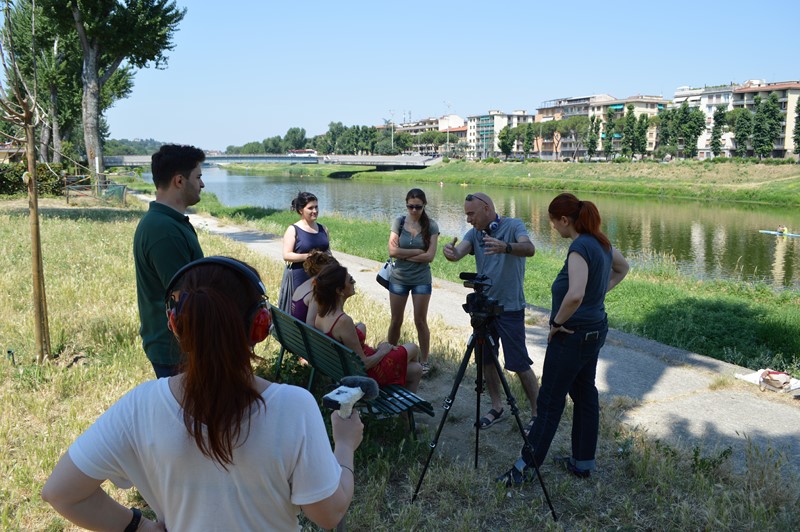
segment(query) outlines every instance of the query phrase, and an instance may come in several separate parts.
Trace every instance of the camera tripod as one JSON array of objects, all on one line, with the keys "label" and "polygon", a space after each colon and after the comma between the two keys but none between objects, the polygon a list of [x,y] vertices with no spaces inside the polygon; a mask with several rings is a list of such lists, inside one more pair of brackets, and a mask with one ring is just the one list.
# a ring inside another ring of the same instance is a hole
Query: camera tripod
[{"label": "camera tripod", "polygon": [[[481,401],[481,396],[483,389],[483,365],[484,357],[490,357],[499,378],[512,414],[515,419],[526,450],[532,455],[533,450],[525,434],[516,400],[511,391],[498,360],[494,346],[494,341],[489,332],[489,325],[493,317],[483,312],[472,312],[468,309],[469,303],[463,307],[470,313],[473,332],[469,339],[466,350],[460,365],[450,393],[443,403],[443,415],[433,439],[430,444],[430,450],[412,498],[413,503],[416,499],[444,426],[471,357],[474,351],[477,372],[476,385],[475,460],[475,468],[478,467]],[[557,516],[540,473],[538,465],[534,463],[533,466],[554,520],[559,520]],[[487,353],[487,342],[491,345]]]}]

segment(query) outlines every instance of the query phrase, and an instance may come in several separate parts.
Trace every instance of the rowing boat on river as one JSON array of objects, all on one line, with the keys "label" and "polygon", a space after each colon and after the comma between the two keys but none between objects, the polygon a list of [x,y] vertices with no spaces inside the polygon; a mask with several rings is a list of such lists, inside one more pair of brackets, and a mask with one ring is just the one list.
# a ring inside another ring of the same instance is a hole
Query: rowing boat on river
[{"label": "rowing boat on river", "polygon": [[796,237],[800,237],[800,234],[796,234],[787,232],[782,232],[770,230],[760,230],[759,232],[764,234],[768,234],[777,236]]}]

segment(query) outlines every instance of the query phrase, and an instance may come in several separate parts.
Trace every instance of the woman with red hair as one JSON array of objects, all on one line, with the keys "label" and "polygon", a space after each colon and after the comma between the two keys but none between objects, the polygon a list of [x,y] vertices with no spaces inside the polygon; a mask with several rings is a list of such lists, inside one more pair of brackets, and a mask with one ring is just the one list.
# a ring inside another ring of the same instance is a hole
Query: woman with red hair
[{"label": "woman with red hair", "polygon": [[[141,384],[122,397],[70,446],[45,484],[41,497],[71,522],[89,530],[299,530],[299,511],[322,528],[333,528],[341,521],[352,499],[354,485],[353,466],[354,452],[361,442],[363,427],[357,412],[345,420],[335,412],[331,417],[335,450],[331,450],[320,411],[313,396],[302,388],[267,381],[253,374],[253,346],[268,337],[270,322],[265,289],[256,271],[246,264],[227,257],[209,257],[192,262],[176,273],[166,292],[167,322],[187,357],[181,374]],[[127,508],[114,500],[100,487],[106,478],[123,489],[135,486],[158,519],[158,523],[144,517],[138,508]]]},{"label": "woman with red hair", "polygon": [[551,287],[552,301],[548,341],[537,404],[537,415],[527,436],[529,445],[523,448],[522,457],[504,474],[496,479],[509,486],[533,480],[532,468],[543,463],[559,424],[568,394],[574,403],[572,431],[572,455],[556,458],[556,462],[574,476],[587,479],[595,467],[595,457],[599,428],[599,403],[595,377],[599,352],[605,341],[608,329],[604,302],[606,294],[621,282],[628,273],[628,263],[600,229],[601,218],[597,208],[591,201],[581,201],[572,194],[564,193],[552,200],[548,209],[551,224],[561,237],[571,239],[566,261]]}]

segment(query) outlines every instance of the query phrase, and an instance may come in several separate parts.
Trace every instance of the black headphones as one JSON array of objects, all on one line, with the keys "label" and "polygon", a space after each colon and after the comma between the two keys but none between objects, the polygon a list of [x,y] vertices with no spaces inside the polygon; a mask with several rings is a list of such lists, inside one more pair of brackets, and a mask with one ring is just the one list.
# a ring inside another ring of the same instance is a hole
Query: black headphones
[{"label": "black headphones", "polygon": [[177,302],[173,299],[172,295],[184,274],[188,271],[196,267],[208,264],[215,264],[223,266],[233,271],[246,279],[254,287],[261,296],[260,300],[248,316],[252,315],[252,323],[250,329],[250,339],[253,344],[263,341],[269,334],[271,323],[271,316],[267,307],[267,295],[265,287],[259,276],[243,263],[232,258],[221,256],[213,256],[203,258],[190,262],[175,273],[168,285],[165,292],[165,306],[170,330],[175,331],[176,316],[179,312],[183,298]]},{"label": "black headphones", "polygon": [[491,234],[497,230],[500,224],[500,218],[498,214],[496,214],[496,216],[495,220],[490,223],[487,227],[485,231],[487,235],[491,236]]}]

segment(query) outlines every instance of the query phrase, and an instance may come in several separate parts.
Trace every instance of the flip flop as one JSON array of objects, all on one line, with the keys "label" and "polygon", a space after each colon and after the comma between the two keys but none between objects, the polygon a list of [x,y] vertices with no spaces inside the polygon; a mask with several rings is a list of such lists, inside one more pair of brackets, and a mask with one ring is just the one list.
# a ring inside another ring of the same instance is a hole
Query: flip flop
[{"label": "flip flop", "polygon": [[[502,408],[498,411],[492,408],[487,414],[487,415],[480,418],[478,425],[480,429],[485,429],[489,427],[499,420],[502,416],[505,410]],[[492,416],[492,419],[487,418],[488,414]]]}]

